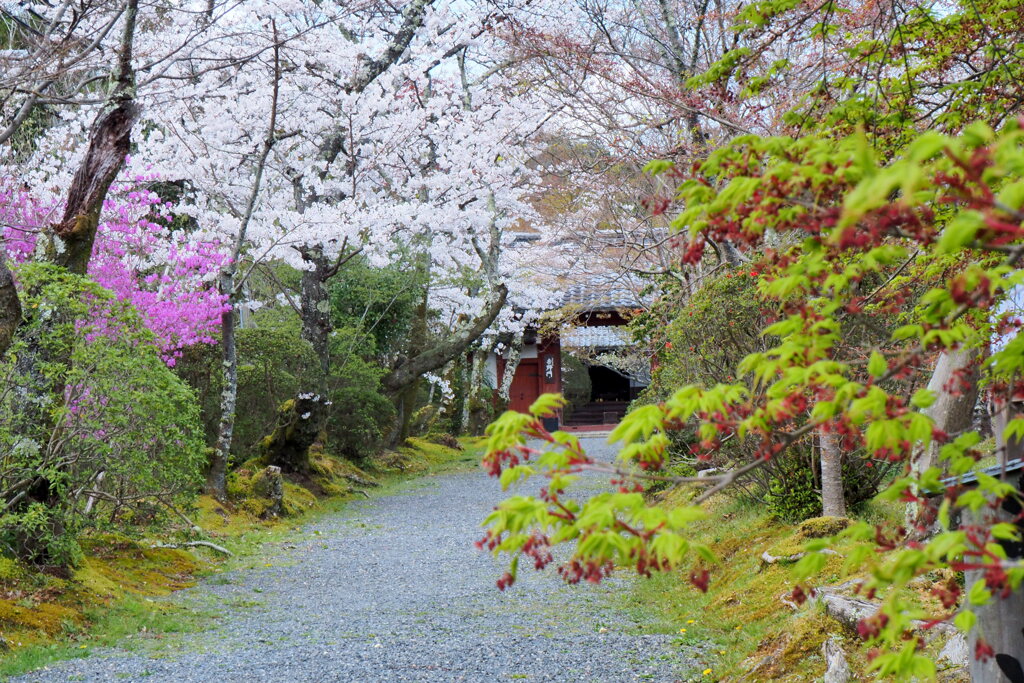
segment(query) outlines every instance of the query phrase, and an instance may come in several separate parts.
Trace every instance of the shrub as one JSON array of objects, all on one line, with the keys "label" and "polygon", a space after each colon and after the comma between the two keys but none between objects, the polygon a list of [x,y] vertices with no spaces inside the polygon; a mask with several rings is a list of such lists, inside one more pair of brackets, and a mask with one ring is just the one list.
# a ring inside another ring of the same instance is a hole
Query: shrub
[{"label": "shrub", "polygon": [[327,428],[330,450],[337,455],[358,459],[371,455],[379,446],[385,434],[396,418],[395,406],[383,392],[380,381],[386,371],[373,361],[373,339],[357,328],[342,328],[335,331],[331,340],[333,362],[330,380],[330,399],[332,403]]},{"label": "shrub", "polygon": [[[301,336],[298,318],[292,313],[285,315],[256,315],[258,326],[237,329],[236,336],[238,363],[238,389],[236,419],[231,453],[236,462],[246,459],[250,451],[275,425],[279,406],[316,382],[315,374],[319,368],[312,348]],[[221,347],[208,345],[197,345],[184,350],[174,370],[191,386],[199,399],[206,442],[210,446],[215,442],[220,416],[220,395],[222,386]]]},{"label": "shrub", "polygon": [[345,265],[331,281],[330,296],[333,324],[338,328],[354,328],[366,330],[372,338],[375,352],[386,356],[398,350],[407,340],[417,308],[421,303],[424,284],[417,279],[423,276],[401,264],[380,268],[372,267],[366,259],[356,258]]},{"label": "shrub", "polygon": [[311,345],[302,339],[297,317],[273,325],[245,328],[237,330],[237,345],[239,362],[237,410],[232,453],[236,459],[244,459],[255,445],[275,428],[279,407],[283,402],[294,398],[300,392],[316,386],[319,365]]},{"label": "shrub", "polygon": [[33,312],[0,369],[0,382],[0,498],[7,510],[0,519],[0,540],[25,559],[41,563],[70,564],[78,558],[75,536],[87,517],[113,519],[155,497],[165,502],[192,495],[199,485],[204,458],[198,408],[194,394],[164,363],[150,333],[135,310],[92,281],[51,266],[29,264],[18,268],[24,309]]}]

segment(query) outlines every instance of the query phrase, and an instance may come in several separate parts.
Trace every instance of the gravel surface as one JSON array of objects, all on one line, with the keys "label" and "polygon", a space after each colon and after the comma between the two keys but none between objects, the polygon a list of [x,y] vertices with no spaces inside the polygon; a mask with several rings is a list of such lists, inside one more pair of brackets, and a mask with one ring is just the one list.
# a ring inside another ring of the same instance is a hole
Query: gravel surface
[{"label": "gravel surface", "polygon": [[[543,573],[524,570],[514,588],[500,593],[494,583],[506,566],[472,545],[482,534],[479,524],[501,495],[496,481],[478,472],[440,475],[412,481],[398,492],[349,505],[345,511],[305,527],[286,547],[269,549],[265,567],[222,574],[180,594],[178,599],[195,608],[216,608],[219,616],[211,630],[168,639],[166,643],[137,652],[105,650],[85,659],[64,662],[23,677],[19,681],[577,681],[674,681],[689,678],[697,665],[666,635],[640,635],[630,618],[615,608],[612,594],[625,584],[565,586],[551,570]],[[612,457],[609,447],[597,438],[587,440],[590,452]]]}]

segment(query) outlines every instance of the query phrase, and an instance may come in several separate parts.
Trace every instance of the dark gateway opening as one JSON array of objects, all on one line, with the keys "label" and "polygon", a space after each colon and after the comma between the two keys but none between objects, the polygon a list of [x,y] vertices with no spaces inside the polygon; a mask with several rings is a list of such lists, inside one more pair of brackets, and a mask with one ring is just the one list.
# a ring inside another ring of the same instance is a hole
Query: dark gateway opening
[{"label": "dark gateway opening", "polygon": [[591,402],[627,402],[631,400],[630,383],[629,378],[607,367],[598,365],[591,365],[588,370],[592,385]]}]

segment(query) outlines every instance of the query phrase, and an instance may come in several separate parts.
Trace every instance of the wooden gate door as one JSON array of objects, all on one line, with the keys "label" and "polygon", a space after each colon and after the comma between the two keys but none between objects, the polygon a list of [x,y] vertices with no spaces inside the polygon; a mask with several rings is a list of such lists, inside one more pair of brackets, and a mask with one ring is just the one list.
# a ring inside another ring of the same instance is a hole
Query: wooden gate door
[{"label": "wooden gate door", "polygon": [[518,411],[526,412],[530,406],[540,396],[540,375],[538,359],[527,359],[520,361],[512,381],[509,396],[510,400],[509,409]]}]

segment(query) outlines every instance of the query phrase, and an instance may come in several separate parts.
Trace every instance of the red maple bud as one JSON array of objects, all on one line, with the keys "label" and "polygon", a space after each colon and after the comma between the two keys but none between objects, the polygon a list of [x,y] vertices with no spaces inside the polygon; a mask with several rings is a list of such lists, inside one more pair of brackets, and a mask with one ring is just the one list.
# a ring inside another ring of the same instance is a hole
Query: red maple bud
[{"label": "red maple bud", "polygon": [[698,572],[691,572],[689,579],[690,583],[703,593],[707,592],[709,584],[710,574],[707,569],[703,569]]},{"label": "red maple bud", "polygon": [[506,572],[497,580],[496,584],[499,590],[504,591],[508,587],[512,586],[515,580],[511,573]]},{"label": "red maple bud", "polygon": [[995,655],[994,649],[982,638],[978,638],[975,648],[975,659],[982,662],[986,662]]}]

